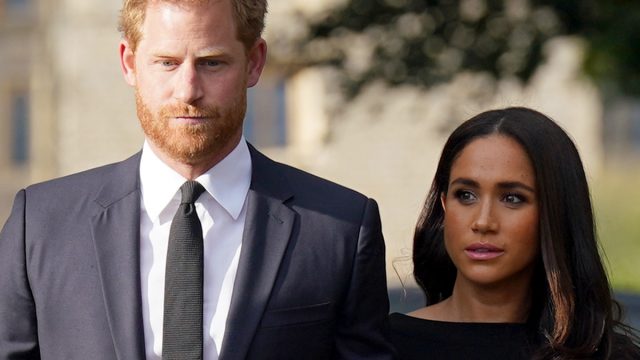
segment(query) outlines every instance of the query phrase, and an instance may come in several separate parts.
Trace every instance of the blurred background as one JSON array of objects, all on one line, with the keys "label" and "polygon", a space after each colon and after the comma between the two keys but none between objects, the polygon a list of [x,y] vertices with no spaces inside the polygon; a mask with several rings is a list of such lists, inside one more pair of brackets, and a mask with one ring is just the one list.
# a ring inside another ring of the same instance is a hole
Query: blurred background
[{"label": "blurred background", "polygon": [[[271,0],[265,36],[269,45],[269,62],[259,85],[250,90],[245,135],[256,146],[274,158],[356,189],[379,201],[387,247],[387,270],[393,311],[419,307],[422,300],[413,283],[410,257],[413,229],[428,190],[445,137],[459,123],[485,109],[510,106],[530,106],[550,115],[572,135],[581,153],[591,185],[601,243],[612,283],[637,327],[640,323],[640,264],[640,1],[630,0]],[[29,184],[126,158],[141,148],[143,137],[136,118],[132,90],[125,85],[119,69],[117,20],[120,0],[0,0],[0,222],[5,223],[15,192]]]}]

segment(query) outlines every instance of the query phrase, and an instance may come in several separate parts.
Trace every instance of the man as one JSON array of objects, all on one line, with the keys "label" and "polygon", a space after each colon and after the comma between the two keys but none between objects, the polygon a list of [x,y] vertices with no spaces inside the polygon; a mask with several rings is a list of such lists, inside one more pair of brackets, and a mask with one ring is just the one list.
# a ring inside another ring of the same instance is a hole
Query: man
[{"label": "man", "polygon": [[[384,264],[384,247],[376,202],[357,193],[266,158],[242,139],[242,123],[246,107],[246,89],[257,83],[266,59],[266,45],[261,35],[266,4],[264,0],[163,1],[125,0],[121,18],[123,37],[119,51],[125,80],[135,88],[137,113],[146,137],[142,152],[122,162],[28,187],[17,194],[12,213],[0,236],[0,358],[5,359],[304,359],[386,359],[391,357],[386,332],[387,297]],[[188,249],[197,255],[195,275],[184,275],[192,256],[176,259],[174,246],[199,243]],[[187,236],[173,229],[179,222]],[[189,189],[199,189],[193,201]]]}]

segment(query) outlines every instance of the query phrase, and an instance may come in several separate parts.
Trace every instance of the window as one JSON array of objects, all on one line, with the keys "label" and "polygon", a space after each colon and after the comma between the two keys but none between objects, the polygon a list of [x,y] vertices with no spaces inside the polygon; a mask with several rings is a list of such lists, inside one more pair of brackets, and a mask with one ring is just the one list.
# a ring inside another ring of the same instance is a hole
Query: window
[{"label": "window", "polygon": [[5,5],[8,10],[16,10],[23,9],[27,8],[29,4],[29,0],[4,0]]},{"label": "window", "polygon": [[12,135],[11,158],[14,164],[19,165],[25,164],[29,159],[29,100],[27,94],[22,93],[13,96],[11,103],[11,117]]},{"label": "window", "polygon": [[16,25],[25,25],[25,19],[31,16],[31,0],[0,0],[0,17],[4,17],[6,19],[0,19],[0,21],[7,21],[11,24]]},{"label": "window", "polygon": [[286,120],[285,97],[285,84],[284,79],[263,77],[258,86],[249,89],[247,100],[247,110],[244,125],[244,135],[249,142],[259,147],[282,146],[286,145]]}]

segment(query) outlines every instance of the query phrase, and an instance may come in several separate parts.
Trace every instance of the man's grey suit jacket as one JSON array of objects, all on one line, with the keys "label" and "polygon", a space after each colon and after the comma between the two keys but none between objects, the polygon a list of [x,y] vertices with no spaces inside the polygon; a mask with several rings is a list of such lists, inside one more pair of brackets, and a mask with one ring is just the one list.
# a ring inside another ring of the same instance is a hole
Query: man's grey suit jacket
[{"label": "man's grey suit jacket", "polygon": [[[241,255],[220,359],[391,359],[387,330],[388,300],[386,290],[383,240],[376,202],[348,189],[270,160],[250,146],[253,169]],[[17,194],[11,214],[0,235],[0,359],[117,359],[144,359],[144,338],[142,322],[139,261],[139,222],[140,216],[139,153],[125,161],[28,187]]]}]

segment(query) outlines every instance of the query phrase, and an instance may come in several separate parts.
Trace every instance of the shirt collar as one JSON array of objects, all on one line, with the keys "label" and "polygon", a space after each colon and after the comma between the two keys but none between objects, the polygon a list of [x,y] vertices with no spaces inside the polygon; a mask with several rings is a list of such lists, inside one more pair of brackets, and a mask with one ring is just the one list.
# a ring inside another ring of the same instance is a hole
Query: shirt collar
[{"label": "shirt collar", "polygon": [[[206,190],[229,214],[233,219],[237,219],[244,205],[251,179],[251,158],[247,144],[243,137],[233,151],[213,167],[196,179]],[[158,218],[163,210],[168,206],[173,199],[178,199],[180,186],[187,180],[164,163],[153,151],[145,139],[141,157],[140,168],[140,176],[142,200],[142,205],[151,218]]]}]

